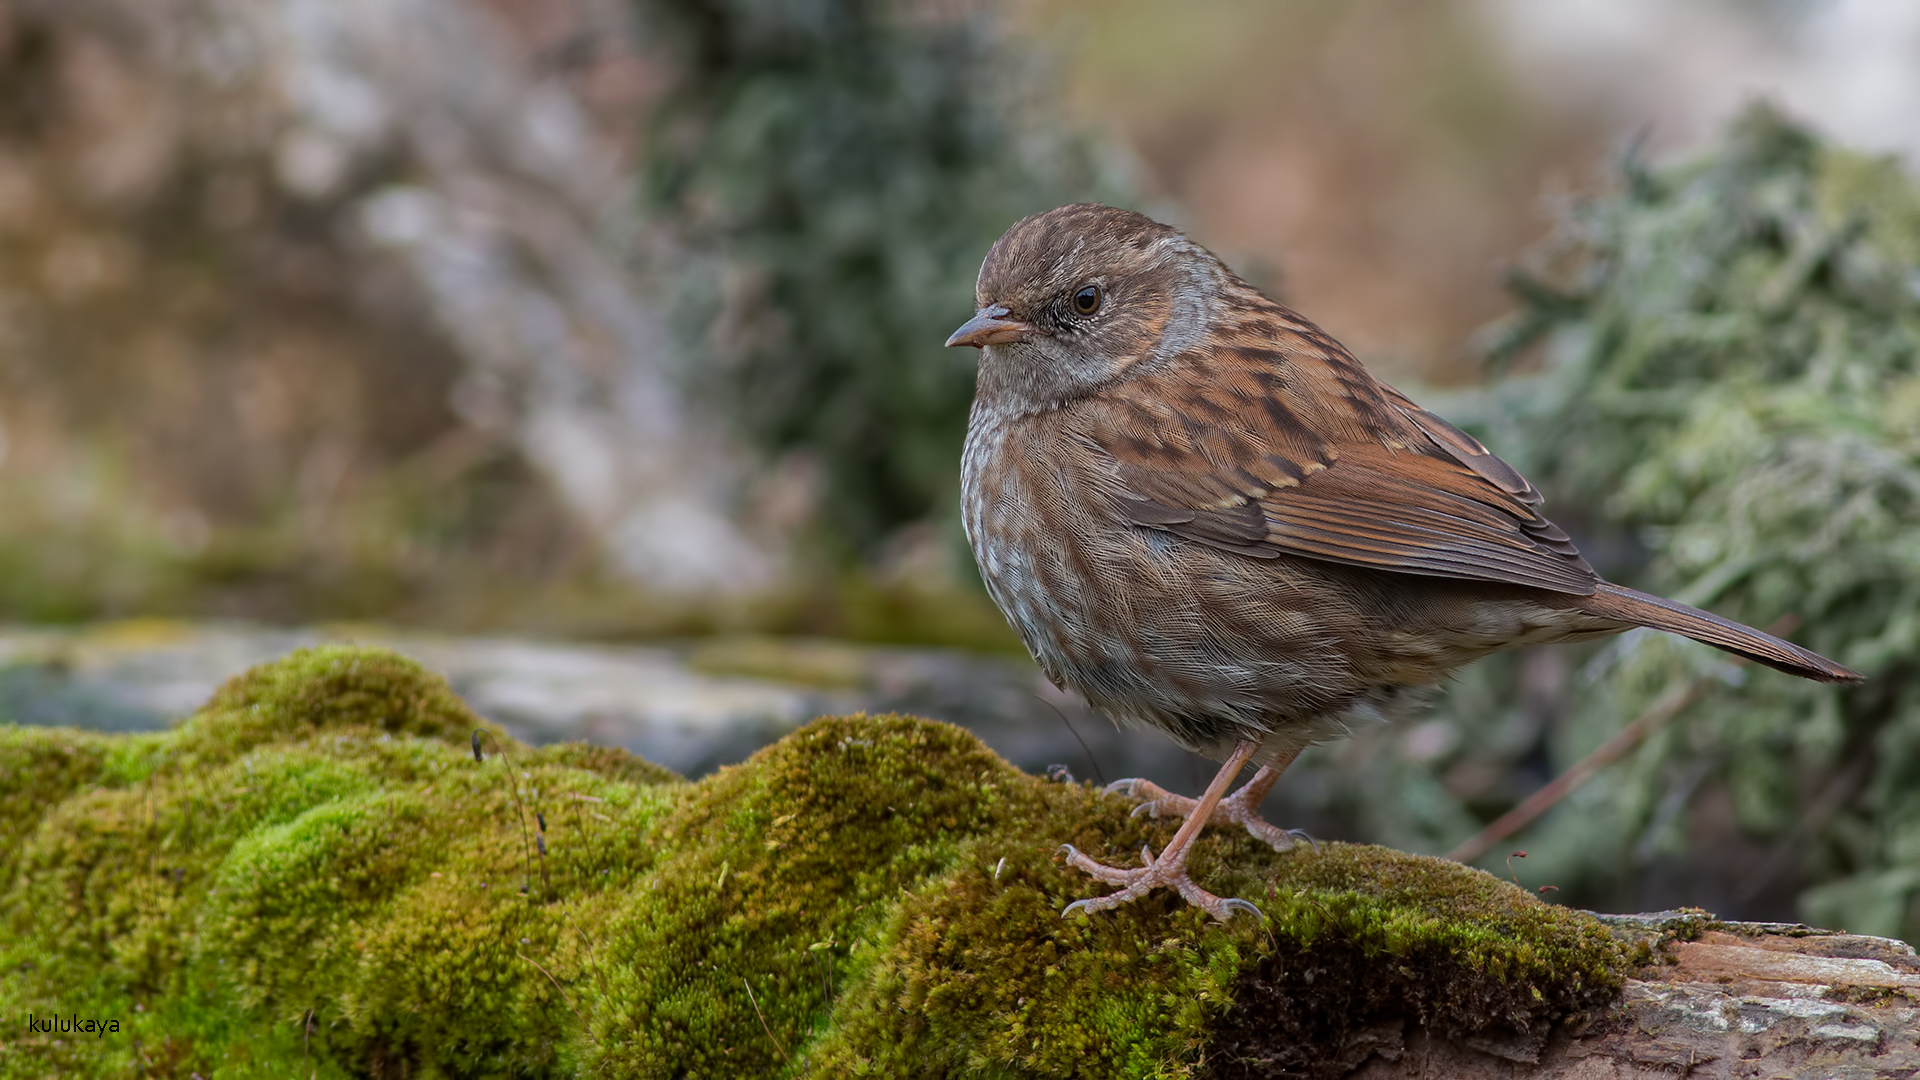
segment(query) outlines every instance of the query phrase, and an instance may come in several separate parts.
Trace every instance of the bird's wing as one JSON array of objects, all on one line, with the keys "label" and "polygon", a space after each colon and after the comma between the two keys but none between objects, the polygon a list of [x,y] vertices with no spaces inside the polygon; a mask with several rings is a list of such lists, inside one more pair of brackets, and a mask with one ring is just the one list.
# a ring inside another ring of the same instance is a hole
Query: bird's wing
[{"label": "bird's wing", "polygon": [[1374,379],[1339,343],[1292,314],[1276,307],[1258,348],[1203,347],[1180,357],[1165,371],[1138,375],[1106,394],[1082,401],[1081,437],[1098,446],[1111,461],[1112,500],[1122,518],[1223,549],[1268,559],[1286,553],[1415,574],[1526,585],[1573,595],[1592,595],[1599,579],[1563,531],[1540,514],[1541,496],[1525,478],[1467,434]]}]

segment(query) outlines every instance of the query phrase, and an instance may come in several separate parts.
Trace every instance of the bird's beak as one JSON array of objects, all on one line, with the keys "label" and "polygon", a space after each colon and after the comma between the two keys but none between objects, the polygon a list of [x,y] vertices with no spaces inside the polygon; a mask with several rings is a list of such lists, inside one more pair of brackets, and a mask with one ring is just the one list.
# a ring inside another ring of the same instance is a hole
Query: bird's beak
[{"label": "bird's beak", "polygon": [[1034,336],[1036,330],[1030,323],[1008,318],[1009,309],[995,304],[978,309],[976,315],[958,328],[945,342],[948,347],[962,346],[983,347],[989,345],[1025,341]]}]

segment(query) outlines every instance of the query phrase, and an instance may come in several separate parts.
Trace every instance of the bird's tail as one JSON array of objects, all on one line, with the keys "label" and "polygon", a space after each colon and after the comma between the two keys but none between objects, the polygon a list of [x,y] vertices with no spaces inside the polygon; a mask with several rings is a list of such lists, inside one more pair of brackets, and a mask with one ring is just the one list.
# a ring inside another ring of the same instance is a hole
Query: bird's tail
[{"label": "bird's tail", "polygon": [[1601,583],[1593,596],[1584,599],[1581,606],[1592,614],[1682,635],[1767,666],[1808,679],[1837,683],[1863,682],[1865,676],[1831,660],[1759,630],[1677,602],[1608,583]]}]

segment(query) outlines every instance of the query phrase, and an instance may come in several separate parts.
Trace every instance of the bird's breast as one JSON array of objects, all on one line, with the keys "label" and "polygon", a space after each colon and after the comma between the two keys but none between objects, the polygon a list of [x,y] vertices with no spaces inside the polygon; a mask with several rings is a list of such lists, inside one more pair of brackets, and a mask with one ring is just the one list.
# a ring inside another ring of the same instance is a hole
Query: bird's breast
[{"label": "bird's breast", "polygon": [[1099,521],[1085,462],[1033,416],[1005,419],[976,416],[969,429],[962,460],[963,524],[988,592],[1046,672],[1057,682],[1071,682],[1064,674],[1078,658],[1098,649],[1105,622],[1091,593],[1104,563],[1112,563],[1102,533],[1118,523]]}]

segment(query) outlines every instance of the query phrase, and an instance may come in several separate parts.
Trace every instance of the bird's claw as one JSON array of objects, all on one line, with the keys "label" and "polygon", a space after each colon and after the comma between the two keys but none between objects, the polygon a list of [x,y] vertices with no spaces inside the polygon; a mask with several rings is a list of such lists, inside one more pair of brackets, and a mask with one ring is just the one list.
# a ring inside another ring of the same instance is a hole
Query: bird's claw
[{"label": "bird's claw", "polygon": [[1116,794],[1132,796],[1135,785],[1139,782],[1139,778],[1122,778],[1108,784],[1103,789],[1103,794],[1111,795]]},{"label": "bird's claw", "polygon": [[[1266,922],[1266,917],[1262,911],[1252,903],[1240,898],[1229,897],[1220,899],[1219,906],[1230,915],[1237,912],[1243,912],[1251,914],[1260,922]],[[1216,918],[1221,917],[1216,914]]]}]

